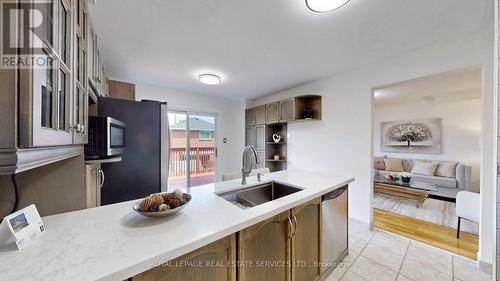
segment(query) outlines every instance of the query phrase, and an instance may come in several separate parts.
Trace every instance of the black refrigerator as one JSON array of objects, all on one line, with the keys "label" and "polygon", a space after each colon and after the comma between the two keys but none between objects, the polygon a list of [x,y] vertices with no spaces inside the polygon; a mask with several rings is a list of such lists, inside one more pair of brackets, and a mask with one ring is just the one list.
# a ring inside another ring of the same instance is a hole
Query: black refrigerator
[{"label": "black refrigerator", "polygon": [[97,105],[98,116],[111,117],[126,123],[125,140],[125,148],[121,162],[102,164],[102,169],[104,173],[104,184],[101,189],[101,206],[141,198],[151,194],[167,190],[169,155],[169,127],[167,106],[166,102],[150,101],[134,101],[110,98],[99,98]]}]

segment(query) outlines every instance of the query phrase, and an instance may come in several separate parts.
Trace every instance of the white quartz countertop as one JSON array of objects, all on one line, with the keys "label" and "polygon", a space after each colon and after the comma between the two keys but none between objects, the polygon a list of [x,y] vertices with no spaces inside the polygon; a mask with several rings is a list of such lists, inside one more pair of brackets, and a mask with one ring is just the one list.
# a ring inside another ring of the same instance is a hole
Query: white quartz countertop
[{"label": "white quartz countertop", "polygon": [[[46,230],[43,234],[24,249],[19,250],[11,243],[0,247],[0,280],[7,280],[123,280],[145,271],[162,263],[176,258],[282,212],[313,199],[352,182],[354,179],[350,177],[299,170],[288,170],[265,175],[262,182],[275,181],[304,189],[299,192],[244,210],[213,194],[242,188],[239,180],[215,183],[191,188],[192,200],[181,212],[170,217],[157,219],[143,217],[132,210],[133,201],[56,215],[43,218]],[[258,184],[255,177],[249,177],[246,187]]]}]

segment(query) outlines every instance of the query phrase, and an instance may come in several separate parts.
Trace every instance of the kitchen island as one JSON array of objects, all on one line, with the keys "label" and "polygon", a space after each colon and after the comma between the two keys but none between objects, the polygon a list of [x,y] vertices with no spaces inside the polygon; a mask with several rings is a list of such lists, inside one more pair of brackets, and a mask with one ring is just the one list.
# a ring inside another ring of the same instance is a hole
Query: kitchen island
[{"label": "kitchen island", "polygon": [[[261,181],[266,182],[273,181],[302,189],[302,191],[244,210],[216,195],[243,188],[238,180],[216,183],[191,188],[192,201],[185,209],[176,215],[160,219],[153,219],[140,216],[132,210],[133,201],[56,215],[43,218],[46,231],[26,248],[18,251],[13,243],[0,247],[0,275],[2,280],[124,280],[198,249],[315,199],[327,193],[347,185],[355,179],[349,177],[308,171],[288,170],[265,175]],[[249,177],[246,187],[258,184],[256,177]]]}]

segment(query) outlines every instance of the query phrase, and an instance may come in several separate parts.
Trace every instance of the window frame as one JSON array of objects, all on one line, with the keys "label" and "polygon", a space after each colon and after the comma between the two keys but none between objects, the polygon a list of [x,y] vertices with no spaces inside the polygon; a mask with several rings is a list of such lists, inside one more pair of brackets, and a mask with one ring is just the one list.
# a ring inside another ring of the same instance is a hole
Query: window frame
[{"label": "window frame", "polygon": [[[213,139],[213,136],[212,131],[208,130],[199,130],[198,133],[198,140],[203,141],[209,141]],[[202,133],[207,133],[208,131],[209,136],[208,138],[202,137]]]}]

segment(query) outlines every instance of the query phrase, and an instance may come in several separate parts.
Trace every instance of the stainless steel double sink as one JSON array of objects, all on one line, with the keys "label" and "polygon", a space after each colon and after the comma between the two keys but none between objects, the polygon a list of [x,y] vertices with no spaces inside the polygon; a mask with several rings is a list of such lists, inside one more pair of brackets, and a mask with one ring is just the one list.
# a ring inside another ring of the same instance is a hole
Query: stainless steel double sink
[{"label": "stainless steel double sink", "polygon": [[253,186],[224,193],[217,194],[217,195],[241,208],[246,209],[268,202],[284,197],[297,192],[301,191],[302,189],[290,186],[275,182],[271,182]]}]

